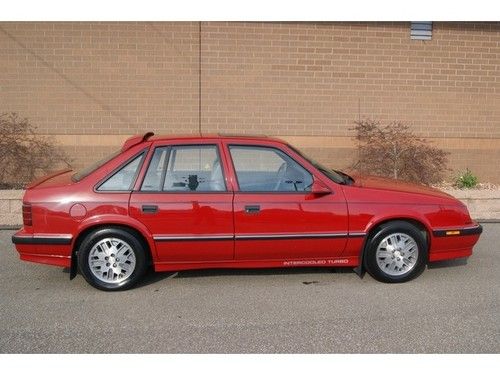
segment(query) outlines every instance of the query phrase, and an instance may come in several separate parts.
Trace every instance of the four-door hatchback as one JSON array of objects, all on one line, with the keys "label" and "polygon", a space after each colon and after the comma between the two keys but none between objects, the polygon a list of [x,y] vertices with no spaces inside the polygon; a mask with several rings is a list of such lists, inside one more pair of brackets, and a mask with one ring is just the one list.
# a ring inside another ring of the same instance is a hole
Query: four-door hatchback
[{"label": "four-door hatchback", "polygon": [[23,260],[71,268],[72,278],[79,271],[91,285],[104,290],[121,290],[131,287],[141,278],[150,264],[157,271],[174,271],[205,268],[309,267],[356,267],[359,272],[365,269],[376,279],[387,282],[404,282],[422,273],[427,262],[470,256],[483,228],[471,219],[467,208],[456,199],[435,189],[376,177],[350,176],[327,168],[313,161],[283,141],[264,137],[216,136],[156,137],[151,133],[127,139],[119,152],[96,164],[75,174],[67,170],[44,177],[29,185],[23,199],[23,228],[11,238]]}]

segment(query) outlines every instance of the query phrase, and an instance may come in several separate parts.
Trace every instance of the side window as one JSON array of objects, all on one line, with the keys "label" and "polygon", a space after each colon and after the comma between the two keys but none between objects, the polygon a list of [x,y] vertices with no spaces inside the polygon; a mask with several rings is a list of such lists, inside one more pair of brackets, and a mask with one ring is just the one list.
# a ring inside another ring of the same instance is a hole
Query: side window
[{"label": "side window", "polygon": [[133,187],[133,185],[143,158],[145,153],[142,153],[117,171],[103,183],[98,187],[97,191],[130,191]]},{"label": "side window", "polygon": [[230,151],[237,177],[240,191],[253,192],[269,192],[273,191],[282,192],[301,192],[310,190],[313,180],[311,174],[290,157],[278,149],[268,147],[254,146],[230,146]]},{"label": "side window", "polygon": [[202,192],[217,191],[226,191],[226,188],[219,156],[217,146],[213,145],[191,145],[187,146],[174,146],[157,148],[152,158],[142,185],[141,190],[146,191],[189,192],[192,191]]}]

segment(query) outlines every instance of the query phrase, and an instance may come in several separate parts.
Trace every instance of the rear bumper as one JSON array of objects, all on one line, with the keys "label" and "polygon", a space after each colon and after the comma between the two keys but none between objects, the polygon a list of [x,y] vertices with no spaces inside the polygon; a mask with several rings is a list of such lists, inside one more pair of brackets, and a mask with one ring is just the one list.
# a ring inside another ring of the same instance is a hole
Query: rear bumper
[{"label": "rear bumper", "polygon": [[22,260],[39,263],[64,267],[69,267],[71,264],[71,250],[72,236],[67,234],[31,234],[26,232],[22,229],[12,236],[12,240]]},{"label": "rear bumper", "polygon": [[476,222],[471,225],[460,227],[450,227],[434,229],[433,232],[433,237],[431,241],[431,248],[429,254],[429,261],[436,261],[467,257],[472,256],[473,247],[477,242],[483,230],[482,226]]},{"label": "rear bumper", "polygon": [[17,233],[12,236],[12,242],[15,244],[22,244],[35,245],[39,244],[50,245],[67,245],[71,243],[72,237],[71,235],[17,235]]}]

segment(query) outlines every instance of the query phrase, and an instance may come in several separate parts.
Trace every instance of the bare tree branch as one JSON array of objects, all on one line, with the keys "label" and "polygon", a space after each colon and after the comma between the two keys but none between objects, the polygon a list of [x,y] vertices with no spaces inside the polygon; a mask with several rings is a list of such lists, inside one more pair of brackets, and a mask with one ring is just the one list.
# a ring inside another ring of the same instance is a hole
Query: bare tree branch
[{"label": "bare tree branch", "polygon": [[0,188],[22,188],[36,177],[56,168],[70,166],[70,160],[63,150],[59,149],[50,138],[41,136],[36,134],[36,127],[30,124],[28,119],[19,117],[17,113],[2,113],[0,117]]},{"label": "bare tree branch", "polygon": [[384,126],[378,122],[369,119],[356,122],[354,128],[358,142],[358,159],[351,168],[360,172],[425,184],[433,184],[442,180],[444,172],[448,170],[446,166],[448,153],[430,145],[425,139],[420,138],[413,134],[408,126],[400,122],[394,122]]}]

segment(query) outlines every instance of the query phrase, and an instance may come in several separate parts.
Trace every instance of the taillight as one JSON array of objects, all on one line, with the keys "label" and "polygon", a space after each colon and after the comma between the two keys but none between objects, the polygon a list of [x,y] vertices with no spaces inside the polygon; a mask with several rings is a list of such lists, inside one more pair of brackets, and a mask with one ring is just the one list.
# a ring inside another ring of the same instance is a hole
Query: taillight
[{"label": "taillight", "polygon": [[32,226],[32,208],[31,204],[23,203],[22,207],[23,223],[26,226]]}]

